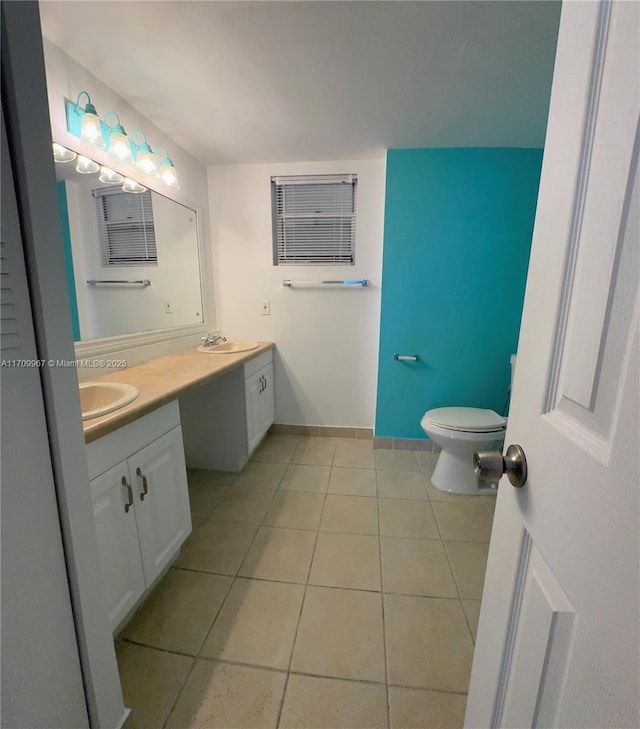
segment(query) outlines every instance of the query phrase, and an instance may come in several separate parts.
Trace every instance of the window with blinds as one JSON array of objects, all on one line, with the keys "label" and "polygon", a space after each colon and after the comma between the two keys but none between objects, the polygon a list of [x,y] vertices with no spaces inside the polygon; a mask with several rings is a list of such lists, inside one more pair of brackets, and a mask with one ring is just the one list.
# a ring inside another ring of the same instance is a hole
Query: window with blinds
[{"label": "window with blinds", "polygon": [[300,177],[272,177],[273,265],[355,265],[356,198],[357,175],[316,175]]},{"label": "window with blinds", "polygon": [[103,266],[157,266],[157,254],[151,195],[150,190],[140,194],[127,193],[115,188],[102,188],[91,191],[94,199]]}]

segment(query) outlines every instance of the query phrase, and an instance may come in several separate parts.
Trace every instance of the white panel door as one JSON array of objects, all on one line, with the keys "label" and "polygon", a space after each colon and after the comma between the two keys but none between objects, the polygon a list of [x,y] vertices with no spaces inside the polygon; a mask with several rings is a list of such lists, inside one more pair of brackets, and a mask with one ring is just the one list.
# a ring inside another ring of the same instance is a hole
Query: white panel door
[{"label": "white panel door", "polygon": [[91,481],[91,494],[103,576],[103,581],[111,626],[114,631],[121,621],[135,605],[145,590],[145,585],[139,546],[132,486],[127,463],[124,461]]},{"label": "white panel door", "polygon": [[178,426],[128,459],[130,477],[133,481],[136,518],[145,579],[148,588],[169,563],[191,531],[191,522],[185,460],[181,428]]},{"label": "white panel door", "polygon": [[570,2],[563,4],[547,136],[511,410],[505,444],[521,444],[529,465],[528,483],[516,490],[505,477],[500,483],[465,721],[466,727],[581,727],[639,727],[639,498],[640,494],[639,435],[639,224],[638,154],[640,3]]}]

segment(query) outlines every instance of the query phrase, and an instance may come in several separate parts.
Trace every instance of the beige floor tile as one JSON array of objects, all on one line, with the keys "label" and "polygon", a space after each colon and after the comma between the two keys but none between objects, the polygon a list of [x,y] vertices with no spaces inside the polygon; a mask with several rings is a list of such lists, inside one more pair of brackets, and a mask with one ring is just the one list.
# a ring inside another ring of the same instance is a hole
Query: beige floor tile
[{"label": "beige floor tile", "polygon": [[483,541],[488,542],[490,538],[492,525],[492,519],[478,497],[469,497],[469,500],[455,502],[431,502],[441,535],[443,540],[470,541]]},{"label": "beige floor tile", "polygon": [[375,468],[375,456],[371,441],[361,440],[353,440],[353,442],[347,443],[341,442],[336,445],[334,460],[333,465],[338,467]]},{"label": "beige floor tile", "polygon": [[384,470],[420,472],[420,470],[415,451],[409,450],[400,450],[376,449],[375,454],[376,468]]},{"label": "beige floor tile", "polygon": [[469,599],[481,599],[483,588],[488,554],[489,544],[480,542],[461,542],[445,541],[444,543],[449,559],[455,580],[462,598]]},{"label": "beige floor tile", "polygon": [[277,489],[283,476],[287,466],[283,463],[249,462],[237,477],[234,483],[235,487],[245,487],[269,489],[273,490]]},{"label": "beige floor tile", "polygon": [[368,497],[327,494],[320,524],[320,531],[327,531],[374,535],[378,535],[378,516],[377,499]]},{"label": "beige floor tile", "polygon": [[291,674],[288,681],[279,729],[387,729],[386,689],[383,685]]},{"label": "beige floor tile", "polygon": [[246,487],[240,489],[232,485],[211,513],[209,519],[216,522],[233,522],[260,525],[274,496],[274,492],[266,489],[257,489]]},{"label": "beige floor tile", "polygon": [[225,664],[206,660],[198,660],[166,725],[166,729],[275,729],[287,673],[265,669]]},{"label": "beige floor tile", "polygon": [[467,692],[473,651],[473,644],[461,604],[457,600],[395,595],[385,595],[385,624],[389,683],[400,686],[458,692]]},{"label": "beige floor tile", "polygon": [[430,477],[432,474],[438,459],[440,453],[428,452],[417,452],[416,455],[419,466],[421,471],[425,476]]},{"label": "beige floor tile", "polygon": [[292,671],[315,674],[331,677],[378,681],[385,681],[384,654],[382,635],[382,613],[381,596],[376,593],[308,586],[293,654]]},{"label": "beige floor tile", "polygon": [[157,650],[124,642],[116,641],[116,651],[125,705],[132,709],[129,726],[133,729],[148,729],[152,727],[162,727],[191,669],[193,658]]},{"label": "beige floor tile", "polygon": [[376,474],[375,470],[371,469],[347,468],[334,466],[331,470],[331,476],[329,481],[328,490],[331,493],[347,495],[375,497],[377,495],[376,484]]},{"label": "beige floor tile", "polygon": [[391,729],[463,729],[467,695],[396,687],[390,687],[389,691],[390,713],[390,723]]},{"label": "beige floor tile", "polygon": [[228,485],[224,485],[200,481],[190,482],[189,483],[189,498],[192,518],[204,518],[208,517],[228,489]]},{"label": "beige floor tile", "polygon": [[425,488],[425,482],[421,473],[395,470],[383,470],[377,469],[377,484],[378,496],[382,498],[408,499],[417,500],[428,500]]},{"label": "beige floor tile", "polygon": [[252,455],[251,462],[266,462],[289,463],[299,442],[299,438],[294,436],[278,435],[268,435]]},{"label": "beige floor tile", "polygon": [[481,602],[480,600],[475,600],[463,599],[462,602],[464,611],[467,617],[469,625],[473,635],[474,641],[476,640],[479,618]]},{"label": "beige floor tile", "polygon": [[322,493],[326,492],[330,473],[330,467],[321,465],[301,465],[292,463],[287,468],[280,486],[280,490],[289,490],[307,492]]},{"label": "beige floor tile", "polygon": [[333,438],[310,438],[306,439],[301,439],[292,458],[292,462],[300,464],[331,466],[333,461],[335,449],[335,442]]},{"label": "beige floor tile", "polygon": [[316,532],[282,528],[262,527],[259,532],[239,572],[240,576],[288,582],[306,583],[316,537]]},{"label": "beige floor tile", "polygon": [[367,590],[380,590],[380,564],[378,537],[355,534],[342,534],[319,532],[309,579],[309,584]]},{"label": "beige floor tile", "polygon": [[198,530],[183,548],[176,562],[176,566],[184,568],[224,574],[233,576],[242,562],[256,534],[257,527],[248,525],[205,521]]},{"label": "beige floor tile", "polygon": [[305,589],[303,585],[298,585],[237,578],[233,585],[201,651],[201,655],[207,657],[254,664],[274,668],[287,669],[291,654]]},{"label": "beige floor tile", "polygon": [[461,503],[467,501],[477,501],[480,497],[477,495],[467,495],[443,491],[437,488],[431,481],[429,476],[425,474],[425,485],[429,499],[433,502],[438,502],[443,501],[455,503]]},{"label": "beige floor tile", "polygon": [[231,472],[202,469],[187,468],[187,476],[189,487],[212,486],[212,485],[221,486],[229,486],[235,479],[238,474]]},{"label": "beige floor tile", "polygon": [[294,491],[281,491],[276,494],[264,519],[264,525],[291,528],[317,530],[322,512],[324,500],[324,494],[312,493],[305,493]]},{"label": "beige floor tile", "polygon": [[135,614],[122,633],[124,638],[143,644],[181,653],[196,655],[202,644],[233,580],[229,577],[171,568]]},{"label": "beige floor tile", "polygon": [[384,592],[388,592],[435,597],[457,597],[456,587],[448,563],[444,548],[441,541],[381,537],[382,572]]},{"label": "beige floor tile", "polygon": [[440,535],[438,530],[430,503],[423,501],[419,502],[401,499],[386,499],[380,498],[379,502],[380,534],[386,536],[426,539],[439,539]]}]

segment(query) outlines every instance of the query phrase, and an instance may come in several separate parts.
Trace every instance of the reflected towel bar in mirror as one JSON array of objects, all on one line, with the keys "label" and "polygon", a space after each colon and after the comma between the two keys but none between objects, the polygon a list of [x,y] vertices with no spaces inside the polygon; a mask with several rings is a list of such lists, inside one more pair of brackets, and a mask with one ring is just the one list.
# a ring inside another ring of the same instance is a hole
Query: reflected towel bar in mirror
[{"label": "reflected towel bar in mirror", "polygon": [[129,285],[140,285],[144,287],[148,287],[151,286],[151,281],[148,279],[130,280],[101,280],[91,279],[86,281],[89,286],[104,285],[124,284]]},{"label": "reflected towel bar in mirror", "polygon": [[283,280],[283,286],[290,288],[304,286],[323,286],[327,285],[348,286],[353,286],[368,287],[368,279],[346,280],[333,280],[311,281],[295,281],[287,279],[288,280]]}]

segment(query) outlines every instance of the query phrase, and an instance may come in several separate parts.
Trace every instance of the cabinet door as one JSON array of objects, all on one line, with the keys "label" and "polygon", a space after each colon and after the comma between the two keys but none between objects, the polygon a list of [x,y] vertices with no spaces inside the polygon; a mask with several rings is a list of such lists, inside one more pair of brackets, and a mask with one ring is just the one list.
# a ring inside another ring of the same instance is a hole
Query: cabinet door
[{"label": "cabinet door", "polygon": [[247,447],[249,455],[253,451],[260,441],[264,432],[263,428],[262,397],[263,380],[262,377],[263,370],[260,370],[245,381],[245,399],[246,413],[247,435]]},{"label": "cabinet door", "polygon": [[260,438],[264,435],[273,423],[275,419],[274,381],[273,364],[269,363],[259,373],[262,377],[263,385],[260,397]]},{"label": "cabinet door", "polygon": [[[136,517],[143,568],[147,587],[151,584],[168,564],[191,531],[191,521],[181,427],[177,427],[128,459],[129,471],[134,484]],[[147,493],[143,493],[146,481]]]},{"label": "cabinet door", "polygon": [[145,590],[145,586],[142,563],[140,555],[134,505],[129,506],[133,489],[128,489],[126,484],[131,484],[126,460],[92,480],[90,485],[103,577],[104,587],[112,629],[116,628],[119,623],[132,608]]}]

